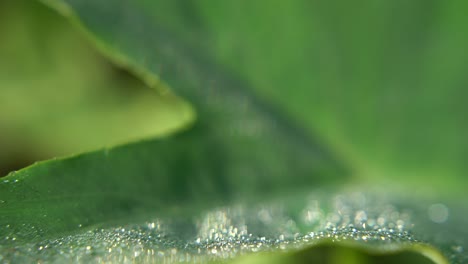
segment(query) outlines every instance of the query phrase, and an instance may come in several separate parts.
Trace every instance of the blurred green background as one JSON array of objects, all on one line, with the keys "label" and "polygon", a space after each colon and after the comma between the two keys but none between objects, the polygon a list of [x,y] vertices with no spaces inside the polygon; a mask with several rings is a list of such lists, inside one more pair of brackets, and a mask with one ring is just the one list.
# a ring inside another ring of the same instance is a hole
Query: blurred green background
[{"label": "blurred green background", "polygon": [[[157,1],[141,0],[130,3],[118,0],[119,6],[132,5],[196,49],[199,54],[211,59],[252,85],[258,93],[277,105],[321,140],[353,170],[358,180],[415,183],[427,191],[462,193],[468,148],[466,112],[468,57],[467,2],[427,0],[403,1],[300,1]],[[54,12],[35,1],[19,1],[5,0],[0,3],[0,171],[2,175],[35,161],[168,133],[180,127],[193,118],[190,107],[173,95],[164,96],[149,92],[143,84],[121,67],[113,65],[97,52],[87,37]],[[70,4],[85,7],[85,2],[69,0]]]},{"label": "blurred green background", "polygon": [[[467,115],[468,54],[466,50],[468,43],[467,17],[468,3],[464,1],[271,1],[267,5],[261,1],[239,1],[218,2],[206,0],[193,2],[188,8],[185,1],[174,1],[164,4],[147,1],[141,1],[157,20],[202,46],[224,65],[251,82],[258,91],[282,107],[298,120],[314,131],[365,180],[371,179],[412,182],[427,190],[437,192],[450,192],[464,189],[462,182],[466,182],[468,141],[466,137],[468,130]],[[179,13],[181,17],[173,17],[171,13]]]}]

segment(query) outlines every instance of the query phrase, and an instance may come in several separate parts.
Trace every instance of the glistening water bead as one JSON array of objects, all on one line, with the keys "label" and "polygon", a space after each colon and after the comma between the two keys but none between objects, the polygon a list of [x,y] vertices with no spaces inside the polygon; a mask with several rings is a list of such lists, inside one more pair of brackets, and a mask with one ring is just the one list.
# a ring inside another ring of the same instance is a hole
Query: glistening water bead
[{"label": "glistening water bead", "polygon": [[428,213],[430,220],[436,223],[443,223],[447,221],[449,216],[449,211],[447,206],[443,204],[439,203],[437,203],[429,206],[428,211]]}]

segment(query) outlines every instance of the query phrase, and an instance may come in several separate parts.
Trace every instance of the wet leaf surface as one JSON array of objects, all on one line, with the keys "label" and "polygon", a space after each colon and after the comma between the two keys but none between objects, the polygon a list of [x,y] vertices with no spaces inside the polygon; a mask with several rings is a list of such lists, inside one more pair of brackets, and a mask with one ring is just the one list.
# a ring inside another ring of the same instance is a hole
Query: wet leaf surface
[{"label": "wet leaf surface", "polygon": [[[176,134],[62,159],[43,162],[11,174],[0,181],[0,260],[16,262],[198,262],[223,261],[296,263],[318,260],[328,263],[466,263],[468,209],[464,203],[462,158],[449,160],[465,150],[460,112],[445,106],[463,94],[458,84],[449,85],[451,89],[442,91],[437,83],[452,77],[463,82],[462,73],[451,75],[448,70],[431,76],[419,90],[389,89],[391,82],[375,77],[382,73],[372,68],[376,57],[384,63],[390,61],[380,49],[374,50],[380,42],[362,46],[363,36],[381,28],[389,18],[384,16],[368,31],[357,22],[349,29],[357,35],[347,35],[346,20],[329,23],[318,15],[310,23],[305,2],[292,2],[281,9],[242,3],[183,2],[115,1],[111,9],[104,1],[71,0],[67,1],[42,1],[71,22],[102,55],[102,59],[117,65],[143,88],[156,94],[168,86],[178,95],[190,102],[197,113],[197,121]],[[439,105],[435,123],[438,128],[428,127],[426,109]],[[375,99],[389,92],[396,93],[393,107],[382,105]],[[401,76],[396,68],[387,74],[408,85],[421,77]],[[317,2],[313,12],[338,13],[333,7]],[[441,135],[446,135],[446,144],[435,144],[431,153],[424,146]],[[376,10],[386,10],[384,4],[360,10],[366,18]],[[296,15],[275,25],[279,12]],[[439,47],[423,56],[438,62]],[[364,57],[360,64],[351,63],[370,50],[381,55]],[[393,7],[415,15],[406,4],[396,2]],[[396,23],[395,34],[414,32]],[[402,112],[375,112],[374,104],[383,109],[398,109]],[[311,56],[321,54],[326,57],[315,63],[302,53]],[[407,43],[403,41],[393,52],[402,55]],[[421,16],[409,20],[419,21],[421,29],[429,25]],[[462,70],[457,56],[447,64]],[[440,32],[450,32],[449,27],[440,21]],[[342,65],[349,74],[341,74],[336,65]],[[427,35],[414,35],[417,44]],[[422,131],[429,131],[424,138],[416,138]],[[381,119],[387,121],[380,127],[374,121]],[[339,52],[342,62],[332,61]],[[315,78],[307,74],[329,73]],[[454,8],[447,4],[442,13]],[[278,30],[276,35],[270,33],[272,27]],[[328,42],[335,37],[344,41]],[[376,79],[366,79],[365,72]],[[452,44],[451,35],[445,41]]]}]

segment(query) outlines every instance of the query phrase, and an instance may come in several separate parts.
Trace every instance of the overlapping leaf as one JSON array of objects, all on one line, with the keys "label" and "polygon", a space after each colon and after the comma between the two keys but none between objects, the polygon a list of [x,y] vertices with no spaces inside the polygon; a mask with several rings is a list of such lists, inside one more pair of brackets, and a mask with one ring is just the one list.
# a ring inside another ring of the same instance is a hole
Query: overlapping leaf
[{"label": "overlapping leaf", "polygon": [[[339,11],[325,4],[292,2],[281,7],[241,3],[230,6],[226,3],[172,1],[167,3],[115,1],[111,8],[104,2],[72,0],[68,1],[44,1],[89,34],[92,42],[111,61],[121,66],[152,88],[162,79],[179,95],[191,102],[197,111],[198,119],[192,128],[165,139],[145,141],[116,148],[38,164],[8,176],[0,186],[2,237],[2,255],[17,261],[34,259],[88,261],[206,261],[262,250],[293,251],[329,238],[335,241],[352,240],[387,253],[397,250],[409,250],[425,241],[436,247],[455,263],[466,260],[463,224],[468,212],[455,195],[451,202],[438,200],[437,194],[422,196],[416,201],[412,195],[394,194],[388,197],[388,190],[367,191],[378,182],[393,182],[382,178],[397,172],[421,173],[430,170],[419,164],[412,151],[420,151],[424,160],[435,161],[431,182],[450,188],[464,181],[459,175],[461,162],[448,160],[463,149],[465,145],[450,137],[445,145],[436,145],[437,155],[424,151],[425,144],[439,135],[452,135],[461,117],[453,115],[453,109],[440,104],[451,103],[451,94],[463,91],[454,83],[448,93],[432,82],[416,91],[403,90],[404,85],[395,89],[387,79],[400,71],[393,69],[387,76],[373,66],[375,62],[388,62],[378,43],[366,43],[364,35],[381,30],[387,21],[384,15],[370,30],[356,22],[349,32],[363,34],[349,35],[345,22],[330,23],[319,16],[324,9],[333,14]],[[266,92],[286,109],[320,133],[315,135],[300,128],[278,110],[256,96],[247,81]],[[424,110],[439,105],[439,129],[428,129],[427,139],[412,140],[427,124]],[[351,179],[350,166],[360,173],[353,178],[373,181],[374,185],[360,184],[351,194],[340,187]],[[422,246],[417,251],[440,263],[445,262],[433,249]],[[376,11],[387,14],[384,4],[359,9],[363,18]],[[376,99],[388,100],[388,93],[396,93],[393,102],[401,112],[396,112]],[[392,145],[395,135],[412,143]],[[410,187],[420,183],[420,176],[407,181]],[[307,254],[291,256],[299,261],[308,259]],[[446,183],[438,178],[439,173],[450,175]],[[391,7],[407,9],[407,5],[396,2]],[[339,163],[331,154],[339,154],[343,160]],[[327,139],[328,149],[317,139]],[[373,258],[353,251],[356,257]],[[379,127],[373,121],[387,120]],[[400,100],[404,94],[414,101]],[[408,162],[399,160],[403,152]],[[311,22],[308,10],[315,12]],[[329,193],[316,193],[319,187]],[[395,79],[401,82],[412,75]],[[393,124],[391,120],[412,125]],[[431,78],[449,78],[442,74]],[[283,14],[289,19],[276,19]],[[381,107],[385,113],[373,110]],[[409,46],[402,42],[402,50]],[[420,254],[418,261],[426,261]]]}]

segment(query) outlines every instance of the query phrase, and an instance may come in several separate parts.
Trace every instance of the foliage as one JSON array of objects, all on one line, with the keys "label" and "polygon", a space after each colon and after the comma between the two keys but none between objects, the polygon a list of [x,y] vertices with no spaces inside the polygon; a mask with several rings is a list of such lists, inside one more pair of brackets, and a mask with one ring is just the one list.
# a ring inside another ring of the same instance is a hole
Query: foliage
[{"label": "foliage", "polygon": [[460,2],[395,1],[383,2],[265,1],[111,1],[72,0],[8,1],[0,3],[0,130],[0,171],[41,159],[80,153],[63,158],[46,160],[7,175],[0,184],[0,261],[97,262],[194,262],[223,261],[260,263],[321,261],[328,263],[465,263],[468,232],[463,226],[468,220],[464,178],[467,128],[464,124],[466,71],[464,47],[468,40],[464,32],[466,3]]}]

